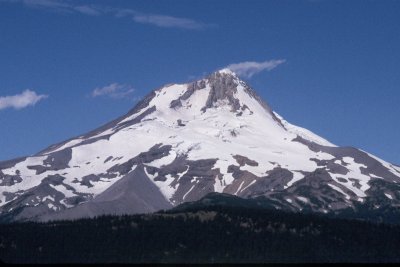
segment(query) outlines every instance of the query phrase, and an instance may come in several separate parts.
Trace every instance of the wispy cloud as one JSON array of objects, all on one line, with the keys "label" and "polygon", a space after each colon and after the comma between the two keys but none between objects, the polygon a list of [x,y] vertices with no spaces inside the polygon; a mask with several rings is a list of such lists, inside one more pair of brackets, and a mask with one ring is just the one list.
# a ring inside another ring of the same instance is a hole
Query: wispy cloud
[{"label": "wispy cloud", "polygon": [[269,71],[284,63],[286,60],[282,59],[274,60],[276,59],[272,60],[269,60],[262,62],[249,61],[245,62],[237,63],[228,65],[227,68],[228,68],[233,71],[240,76],[248,78],[250,78],[254,75],[260,72],[265,70]]},{"label": "wispy cloud", "polygon": [[15,2],[13,3],[21,2],[26,5],[30,7],[41,8],[60,9],[68,8],[69,6],[68,4],[61,1],[55,0],[12,0],[8,0],[8,2]]},{"label": "wispy cloud", "polygon": [[103,12],[98,8],[94,6],[80,5],[82,6],[74,6],[73,8],[75,11],[85,15],[94,16],[98,16],[103,14]]},{"label": "wispy cloud", "polygon": [[20,3],[29,8],[39,8],[59,12],[80,14],[90,16],[95,16],[106,15],[118,18],[126,17],[137,23],[146,24],[164,28],[174,28],[190,30],[201,30],[215,25],[203,23],[192,19],[177,17],[161,14],[152,14],[144,13],[131,9],[113,8],[113,7],[94,5],[78,5],[74,4],[70,1],[54,0],[0,0],[0,2],[16,3]]},{"label": "wispy cloud", "polygon": [[39,95],[35,92],[28,89],[29,90],[26,90],[20,94],[9,96],[1,96],[0,99],[0,110],[8,108],[20,109],[25,108],[29,106],[33,106],[41,100],[46,98],[49,96],[45,95]]},{"label": "wispy cloud", "polygon": [[116,83],[112,83],[112,84],[103,87],[97,88],[95,88],[92,92],[91,96],[93,97],[104,96],[108,96],[114,98],[123,98],[131,94],[135,91],[134,88],[128,85],[120,84]]},{"label": "wispy cloud", "polygon": [[159,27],[170,28],[177,28],[197,30],[203,29],[207,27],[207,25],[190,19],[184,18],[179,18],[170,16],[162,15],[133,15],[133,19],[135,22],[154,25]]}]

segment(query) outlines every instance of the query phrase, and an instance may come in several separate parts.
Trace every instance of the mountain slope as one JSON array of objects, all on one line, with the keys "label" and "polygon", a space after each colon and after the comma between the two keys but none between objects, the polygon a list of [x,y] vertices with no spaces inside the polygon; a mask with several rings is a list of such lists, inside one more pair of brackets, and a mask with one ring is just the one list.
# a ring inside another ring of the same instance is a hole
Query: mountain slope
[{"label": "mountain slope", "polygon": [[249,86],[228,69],[223,69],[201,80],[188,84],[174,84],[163,87],[152,92],[127,114],[89,133],[50,147],[33,156],[0,163],[0,202],[1,216],[7,220],[47,220],[111,214],[150,212],[168,208],[187,201],[197,200],[211,192],[221,192],[247,198],[263,196],[271,200],[276,208],[292,210],[309,210],[326,213],[332,211],[355,208],[359,204],[378,208],[384,205],[396,208],[400,205],[399,194],[400,168],[362,151],[349,147],[338,147],[307,130],[290,124],[273,111]]}]

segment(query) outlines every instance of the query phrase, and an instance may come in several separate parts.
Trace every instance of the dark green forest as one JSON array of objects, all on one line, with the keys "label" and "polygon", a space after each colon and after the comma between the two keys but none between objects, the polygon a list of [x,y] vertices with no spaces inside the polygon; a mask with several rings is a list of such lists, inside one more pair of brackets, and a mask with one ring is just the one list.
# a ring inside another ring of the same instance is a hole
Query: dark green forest
[{"label": "dark green forest", "polygon": [[82,219],[75,221],[62,221],[43,223],[26,222],[0,225],[0,259],[6,263],[272,263],[327,262],[400,262],[400,226],[352,220],[336,219],[309,214],[301,214],[243,206],[211,205],[201,205],[197,204],[152,214],[123,216],[104,216],[91,219]]}]

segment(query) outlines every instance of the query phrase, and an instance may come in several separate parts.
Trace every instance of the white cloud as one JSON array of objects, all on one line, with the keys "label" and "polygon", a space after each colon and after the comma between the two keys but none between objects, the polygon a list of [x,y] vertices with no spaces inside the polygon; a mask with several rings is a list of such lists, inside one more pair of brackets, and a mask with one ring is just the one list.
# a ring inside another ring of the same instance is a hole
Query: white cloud
[{"label": "white cloud", "polygon": [[86,6],[82,5],[84,6],[77,6],[73,7],[74,10],[81,13],[85,15],[94,16],[98,16],[102,14],[102,11],[97,8],[93,6]]},{"label": "white cloud", "polygon": [[36,8],[52,10],[59,12],[72,12],[69,10],[70,6],[70,5],[62,1],[54,0],[12,0],[12,2],[16,2],[14,3],[20,2],[24,4],[26,6],[30,8]]},{"label": "white cloud", "polygon": [[[63,2],[64,1],[52,0],[22,0],[23,3],[29,6],[39,7],[54,8],[64,8],[68,6],[69,5]],[[13,2],[19,2],[14,0]]]},{"label": "white cloud", "polygon": [[159,14],[148,14],[139,12],[135,10],[129,9],[113,8],[113,7],[94,5],[75,5],[68,1],[62,0],[0,0],[0,2],[17,3],[21,3],[27,7],[32,8],[38,8],[65,13],[72,13],[90,16],[110,15],[116,18],[128,17],[137,23],[148,24],[159,27],[166,28],[177,28],[191,30],[201,30],[213,25],[200,22],[187,18],[183,18]]},{"label": "white cloud", "polygon": [[184,18],[179,18],[170,16],[162,15],[149,15],[143,14],[145,15],[133,15],[133,19],[135,22],[155,25],[155,26],[167,28],[172,28],[193,29],[193,30],[200,29],[204,29],[207,25],[190,19]]},{"label": "white cloud", "polygon": [[39,95],[35,92],[28,89],[29,90],[26,90],[20,94],[15,95],[11,96],[4,96],[0,97],[0,110],[8,108],[21,109],[29,106],[33,106],[39,101],[48,97],[47,95]]},{"label": "white cloud", "polygon": [[284,63],[287,60],[281,59],[277,60],[269,60],[262,62],[258,62],[250,61],[232,64],[228,65],[227,67],[238,75],[243,77],[250,78],[254,75],[260,72],[265,70],[269,71]]},{"label": "white cloud", "polygon": [[108,96],[114,98],[122,98],[127,96],[133,93],[134,92],[134,88],[128,85],[126,85],[115,83],[113,83],[104,87],[96,88],[92,91],[92,97],[104,96]]}]

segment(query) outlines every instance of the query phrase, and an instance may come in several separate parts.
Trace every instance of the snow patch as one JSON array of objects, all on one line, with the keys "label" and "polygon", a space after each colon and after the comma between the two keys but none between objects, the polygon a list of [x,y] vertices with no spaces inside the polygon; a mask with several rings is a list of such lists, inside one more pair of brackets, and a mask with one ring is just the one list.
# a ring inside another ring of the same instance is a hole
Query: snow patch
[{"label": "snow patch", "polygon": [[153,167],[160,168],[163,166],[167,165],[173,162],[176,158],[176,152],[172,150],[171,150],[169,154],[166,156],[162,158],[158,159],[155,160],[150,163],[146,164]]},{"label": "snow patch", "polygon": [[67,148],[77,145],[84,141],[86,139],[79,138],[78,139],[74,139],[66,143],[58,148],[51,150],[48,152],[43,155],[48,155],[55,152],[60,151]]},{"label": "snow patch", "polygon": [[[173,204],[171,201],[172,198],[176,191],[176,189],[171,186],[171,184],[175,179],[169,174],[165,176],[167,180],[163,181],[154,181],[154,179],[150,179],[160,190],[167,200]],[[147,172],[146,170],[146,174],[149,175]]]},{"label": "snow patch", "polygon": [[315,134],[307,129],[291,124],[285,120],[278,113],[274,112],[275,115],[281,122],[288,131],[300,136],[301,137],[305,139],[316,143],[325,146],[337,147],[335,145],[323,138]]},{"label": "snow patch", "polygon": [[300,173],[302,172],[294,171],[290,171],[293,173],[293,177],[291,181],[288,182],[286,186],[284,186],[284,190],[285,189],[291,186],[296,182],[304,178],[304,174]]},{"label": "snow patch", "polygon": [[246,181],[242,181],[234,195],[237,195],[240,191],[242,187],[245,182]]},{"label": "snow patch", "polygon": [[242,189],[240,190],[242,191],[246,190],[248,188],[256,182],[256,180],[251,181],[247,186],[246,186]]},{"label": "snow patch", "polygon": [[55,202],[55,200],[53,196],[47,195],[49,196],[44,197],[42,200],[42,202],[44,202],[49,199],[50,200],[54,202]]},{"label": "snow patch", "polygon": [[297,200],[298,199],[303,202],[305,203],[309,203],[309,200],[306,198],[301,196],[297,196]]},{"label": "snow patch", "polygon": [[58,185],[54,185],[50,184],[50,188],[51,187],[60,192],[67,198],[76,196],[71,189],[70,191],[66,186],[62,184]]},{"label": "snow patch", "polygon": [[60,209],[51,203],[48,203],[47,205],[49,209],[51,209],[55,211],[59,210]]},{"label": "snow patch", "polygon": [[392,195],[388,194],[389,193],[384,193],[386,197],[392,200],[393,200],[393,199]]},{"label": "snow patch", "polygon": [[191,192],[196,185],[197,184],[193,184],[191,188],[185,193],[182,199],[185,200],[187,195]]},{"label": "snow patch", "polygon": [[369,174],[370,177],[380,179],[384,179],[384,178],[371,173],[372,174]]},{"label": "snow patch", "polygon": [[217,174],[217,176],[215,178],[214,188],[214,192],[222,193],[224,188],[225,188],[224,181],[224,179],[219,179]]},{"label": "snow patch", "polygon": [[330,187],[344,195],[346,198],[346,199],[350,199],[350,196],[343,191],[343,190],[336,186],[331,184],[328,184]]}]

